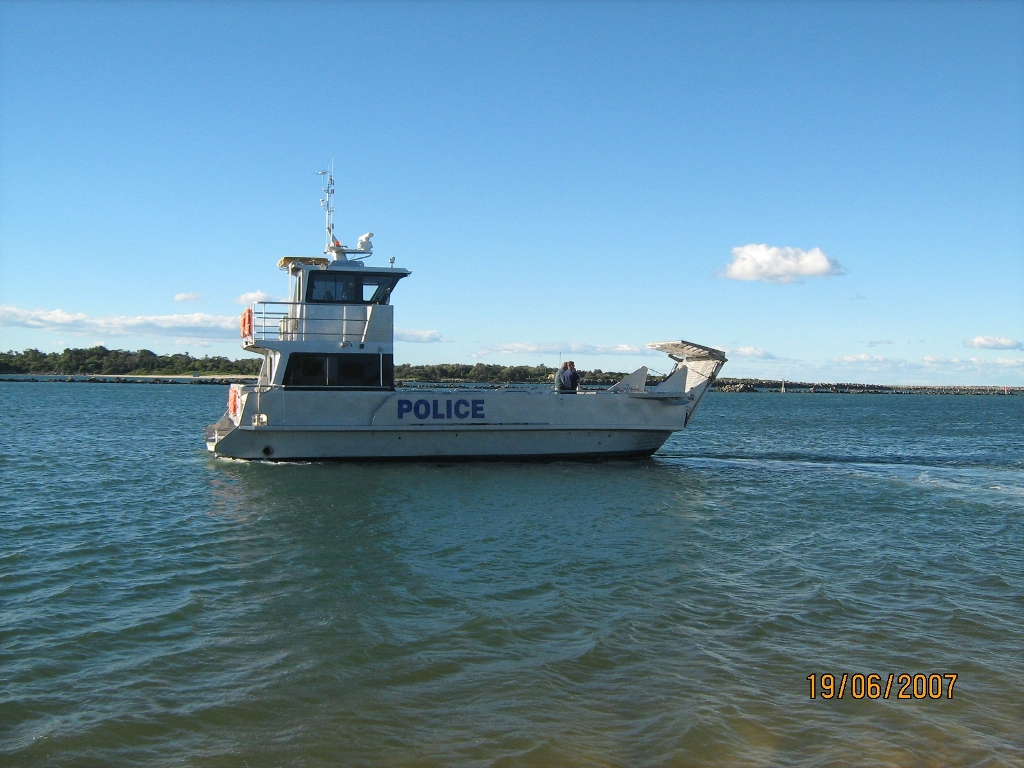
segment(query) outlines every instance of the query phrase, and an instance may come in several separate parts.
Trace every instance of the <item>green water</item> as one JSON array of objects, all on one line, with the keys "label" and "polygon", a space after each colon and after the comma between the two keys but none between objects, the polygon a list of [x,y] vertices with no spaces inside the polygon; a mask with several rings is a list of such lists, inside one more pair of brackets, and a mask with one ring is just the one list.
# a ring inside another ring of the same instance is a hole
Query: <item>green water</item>
[{"label": "green water", "polygon": [[[254,766],[1023,765],[1024,749],[1024,397],[709,395],[693,425],[650,460],[543,464],[263,464],[212,459],[201,445],[202,427],[224,411],[224,387],[0,383],[0,764],[7,766],[135,765]],[[895,674],[958,674],[951,698],[877,698],[809,699],[809,674]]]}]

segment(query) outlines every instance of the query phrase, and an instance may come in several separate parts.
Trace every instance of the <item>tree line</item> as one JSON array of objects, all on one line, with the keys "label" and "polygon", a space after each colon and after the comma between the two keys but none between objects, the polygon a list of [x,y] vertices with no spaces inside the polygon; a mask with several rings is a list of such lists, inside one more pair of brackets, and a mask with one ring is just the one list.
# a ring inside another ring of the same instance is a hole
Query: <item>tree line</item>
[{"label": "tree line", "polygon": [[[59,353],[45,353],[36,349],[0,353],[0,374],[81,375],[187,375],[193,373],[212,375],[258,375],[262,358],[248,358],[232,360],[222,356],[193,357],[187,353],[160,355],[145,349],[135,351],[106,349],[103,345],[84,349],[65,349]],[[501,384],[508,383],[547,383],[553,381],[557,368],[546,366],[507,366],[478,363],[474,365],[451,363],[430,365],[395,365],[395,380],[410,382],[468,382]],[[580,372],[585,384],[612,384],[624,377],[625,373],[594,370]]]},{"label": "tree line", "polygon": [[213,374],[258,375],[262,358],[247,358],[232,360],[222,356],[205,356],[198,359],[187,354],[158,355],[146,349],[136,351],[110,350],[102,346],[85,349],[65,349],[60,353],[43,353],[36,349],[14,352],[0,353],[0,374],[109,375],[183,375],[194,373]]},{"label": "tree line", "polygon": [[[395,366],[395,380],[407,382],[465,382],[488,383],[545,383],[552,382],[558,369],[544,365],[532,366],[507,366],[478,363],[474,365],[449,363],[432,365],[418,365],[402,364]],[[613,384],[622,379],[626,374],[617,372],[604,372],[600,368],[588,371],[580,371],[584,384]]]}]

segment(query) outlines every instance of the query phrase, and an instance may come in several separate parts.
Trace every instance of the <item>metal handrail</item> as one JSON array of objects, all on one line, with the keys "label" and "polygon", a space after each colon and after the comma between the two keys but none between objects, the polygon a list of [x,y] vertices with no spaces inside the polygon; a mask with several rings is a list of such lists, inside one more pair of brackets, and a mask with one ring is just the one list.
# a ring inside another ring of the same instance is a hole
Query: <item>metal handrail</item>
[{"label": "metal handrail", "polygon": [[[371,305],[346,305],[342,304],[320,305],[311,305],[300,302],[256,302],[252,304],[253,322],[252,338],[256,341],[274,340],[307,341],[327,339],[356,342],[363,340],[372,309]],[[316,317],[321,313],[328,313],[328,317]],[[310,316],[311,309],[314,315]]]}]

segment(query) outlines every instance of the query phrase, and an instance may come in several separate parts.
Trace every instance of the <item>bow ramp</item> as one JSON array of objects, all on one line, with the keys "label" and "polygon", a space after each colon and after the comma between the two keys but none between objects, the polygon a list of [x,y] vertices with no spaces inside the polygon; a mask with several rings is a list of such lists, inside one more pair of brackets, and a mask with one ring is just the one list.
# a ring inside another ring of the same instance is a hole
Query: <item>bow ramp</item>
[{"label": "bow ramp", "polygon": [[692,415],[701,399],[714,381],[727,359],[721,350],[682,340],[647,343],[647,347],[667,354],[675,362],[675,366],[662,383],[648,392],[647,396],[662,397],[686,397],[690,404],[687,422]]}]

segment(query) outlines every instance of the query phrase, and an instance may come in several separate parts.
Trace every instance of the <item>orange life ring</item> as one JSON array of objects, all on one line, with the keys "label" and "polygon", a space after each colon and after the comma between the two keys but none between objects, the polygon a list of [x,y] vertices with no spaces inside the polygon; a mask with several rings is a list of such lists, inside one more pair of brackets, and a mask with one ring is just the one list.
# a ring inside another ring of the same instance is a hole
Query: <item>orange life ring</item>
[{"label": "orange life ring", "polygon": [[237,409],[238,401],[238,392],[235,386],[233,385],[229,387],[228,406],[228,411],[231,416],[234,417]]},{"label": "orange life ring", "polygon": [[241,337],[247,338],[253,335],[253,313],[251,307],[242,313],[240,320]]}]

